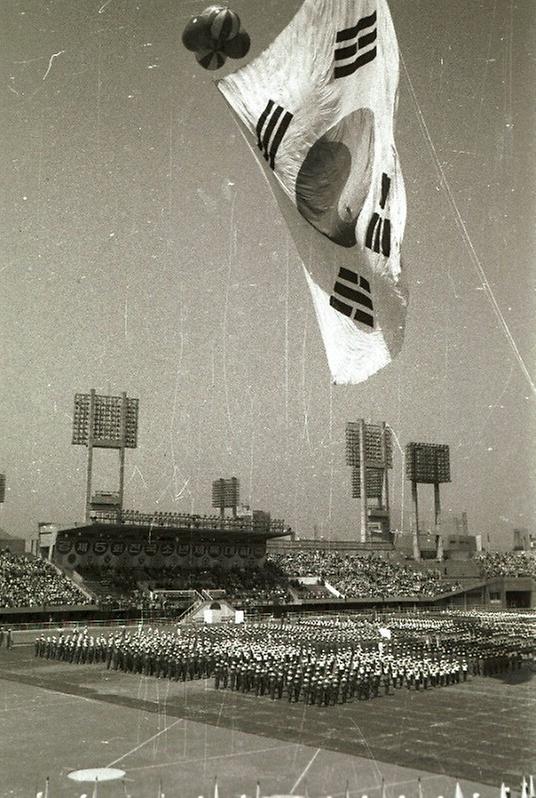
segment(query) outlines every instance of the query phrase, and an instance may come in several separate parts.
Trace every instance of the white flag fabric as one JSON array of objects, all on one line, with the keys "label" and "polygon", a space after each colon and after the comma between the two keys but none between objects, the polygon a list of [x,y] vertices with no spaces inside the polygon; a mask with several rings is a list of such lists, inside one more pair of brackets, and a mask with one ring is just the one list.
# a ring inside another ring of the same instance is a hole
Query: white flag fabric
[{"label": "white flag fabric", "polygon": [[337,383],[359,383],[385,366],[400,349],[403,341],[407,294],[401,275],[400,250],[406,218],[405,190],[392,130],[397,99],[399,61],[397,40],[386,0],[305,0],[294,18],[262,54],[243,68],[217,82],[217,86],[246,129],[246,137],[267,171],[276,197],[304,265],[333,380]]}]

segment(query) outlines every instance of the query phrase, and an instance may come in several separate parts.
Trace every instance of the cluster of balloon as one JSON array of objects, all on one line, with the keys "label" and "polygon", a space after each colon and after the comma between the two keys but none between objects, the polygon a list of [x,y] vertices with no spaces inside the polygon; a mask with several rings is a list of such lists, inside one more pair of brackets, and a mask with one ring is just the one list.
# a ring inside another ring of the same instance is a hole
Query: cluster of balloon
[{"label": "cluster of balloon", "polygon": [[241,28],[241,22],[238,14],[225,6],[213,5],[208,7],[200,14],[191,18],[183,31],[182,40],[185,47],[194,53],[198,63],[206,69],[213,70],[220,68],[225,62],[227,57],[236,58],[243,58],[250,49],[250,38],[247,32]]}]

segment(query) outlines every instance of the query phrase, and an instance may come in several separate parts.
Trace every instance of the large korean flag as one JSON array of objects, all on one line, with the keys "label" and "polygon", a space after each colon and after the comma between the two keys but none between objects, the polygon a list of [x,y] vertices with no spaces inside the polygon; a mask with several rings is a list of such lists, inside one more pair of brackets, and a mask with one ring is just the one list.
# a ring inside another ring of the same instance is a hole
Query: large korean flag
[{"label": "large korean flag", "polygon": [[402,346],[407,295],[401,280],[400,248],[406,217],[405,191],[393,135],[398,79],[398,45],[386,0],[306,0],[292,21],[261,55],[246,66],[216,84],[249,133],[246,137],[267,171],[280,185],[273,190],[301,256],[333,378],[335,383],[359,383],[390,362]]}]

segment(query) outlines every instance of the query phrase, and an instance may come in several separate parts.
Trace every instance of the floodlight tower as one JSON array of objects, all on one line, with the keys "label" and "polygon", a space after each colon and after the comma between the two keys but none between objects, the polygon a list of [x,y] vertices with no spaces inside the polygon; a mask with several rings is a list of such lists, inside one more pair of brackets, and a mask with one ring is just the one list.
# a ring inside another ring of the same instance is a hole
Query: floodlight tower
[{"label": "floodlight tower", "polygon": [[235,477],[228,479],[219,479],[212,482],[212,507],[219,508],[221,520],[225,517],[225,509],[230,508],[235,519],[237,515],[237,509],[239,502],[239,493],[240,487],[239,480]]},{"label": "floodlight tower", "polygon": [[411,481],[414,519],[414,529],[413,546],[415,559],[420,559],[420,551],[418,539],[419,529],[418,498],[418,484],[434,484],[434,528],[436,536],[440,535],[441,512],[440,495],[440,483],[450,482],[450,452],[449,445],[411,442],[406,445],[406,478]]},{"label": "floodlight tower", "polygon": [[93,471],[93,448],[116,449],[119,454],[119,490],[108,503],[111,510],[115,511],[119,522],[123,507],[125,448],[137,448],[137,441],[139,400],[135,398],[128,398],[125,392],[118,396],[109,396],[97,395],[95,389],[91,389],[90,394],[75,394],[74,407],[72,445],[83,445],[87,446],[87,466],[85,516],[87,523],[91,520],[92,499],[91,494]]},{"label": "floodlight tower", "polygon": [[5,501],[6,478],[6,477],[4,473],[0,474],[0,503],[4,503]]},{"label": "floodlight tower", "polygon": [[[392,467],[392,444],[391,433],[384,421],[381,425],[366,424],[363,418],[357,422],[348,422],[346,426],[346,463],[352,467],[352,498],[361,498],[360,519],[360,542],[365,542],[370,539],[369,524],[369,517],[374,515],[374,523],[381,524],[382,534],[389,533],[389,496],[388,469]],[[376,499],[377,506],[369,508],[368,499]]]}]

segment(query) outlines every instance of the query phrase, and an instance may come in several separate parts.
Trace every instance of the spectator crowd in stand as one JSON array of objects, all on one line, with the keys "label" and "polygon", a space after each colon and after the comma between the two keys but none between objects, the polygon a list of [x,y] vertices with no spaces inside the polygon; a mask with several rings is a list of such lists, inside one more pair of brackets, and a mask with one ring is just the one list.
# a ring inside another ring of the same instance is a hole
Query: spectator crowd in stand
[{"label": "spectator crowd in stand", "polygon": [[443,581],[440,570],[436,568],[429,568],[422,570],[374,556],[365,556],[339,551],[318,551],[312,550],[269,554],[267,561],[291,577],[305,577],[318,576],[330,585],[345,598],[365,598],[384,599],[390,597],[430,597],[460,589],[459,583],[452,581]]},{"label": "spectator crowd in stand", "polygon": [[[288,577],[278,569],[270,565],[262,570],[257,568],[242,570],[237,568],[225,569],[218,567],[207,569],[180,567],[172,567],[116,568],[92,565],[78,568],[79,573],[84,577],[88,586],[98,592],[100,602],[122,606],[128,605],[152,609],[156,608],[159,603],[148,600],[149,590],[176,590],[180,591],[193,590],[224,590],[227,599],[245,607],[268,603],[287,603],[292,601]],[[161,599],[160,607],[171,600]]]},{"label": "spectator crowd in stand", "polygon": [[80,605],[87,604],[88,600],[85,594],[50,563],[45,560],[21,554],[13,554],[4,549],[0,554],[0,607],[37,607],[57,605]]},{"label": "spectator crowd in stand", "polygon": [[[145,567],[136,569],[89,566],[78,569],[89,585],[101,594],[101,600],[110,603],[114,600],[123,606],[134,598],[139,605],[139,591],[152,589],[169,590],[224,590],[227,600],[244,607],[266,604],[282,604],[311,599],[332,599],[337,596],[348,599],[361,598],[381,600],[387,598],[432,597],[458,589],[459,583],[443,579],[440,570],[436,568],[417,569],[407,565],[371,556],[367,557],[341,552],[295,551],[289,553],[269,553],[264,568],[250,568],[246,569],[213,567],[209,569],[165,567]],[[301,577],[312,577],[315,581],[308,585],[299,581]],[[330,591],[325,583],[335,589]]]},{"label": "spectator crowd in stand", "polygon": [[[461,589],[460,583],[444,578],[437,567],[421,568],[372,555],[365,556],[341,551],[291,551],[268,553],[264,568],[228,569],[217,567],[205,570],[196,568],[158,567],[133,568],[90,565],[78,568],[90,590],[96,593],[100,604],[124,608],[153,609],[163,608],[163,599],[154,602],[148,595],[151,589],[188,590],[223,590],[228,600],[242,607],[270,604],[283,604],[312,598],[329,599],[337,595],[346,599],[430,598]],[[87,604],[88,600],[76,585],[45,560],[3,551],[0,555],[0,607],[30,607]],[[536,559],[533,554],[523,552],[482,553],[477,558],[484,576],[536,577]],[[311,585],[300,582],[305,577],[312,579]]]},{"label": "spectator crowd in stand", "polygon": [[483,552],[477,555],[476,560],[480,566],[482,575],[488,578],[505,576],[510,577],[531,577],[536,580],[536,557],[534,553],[530,552]]}]

